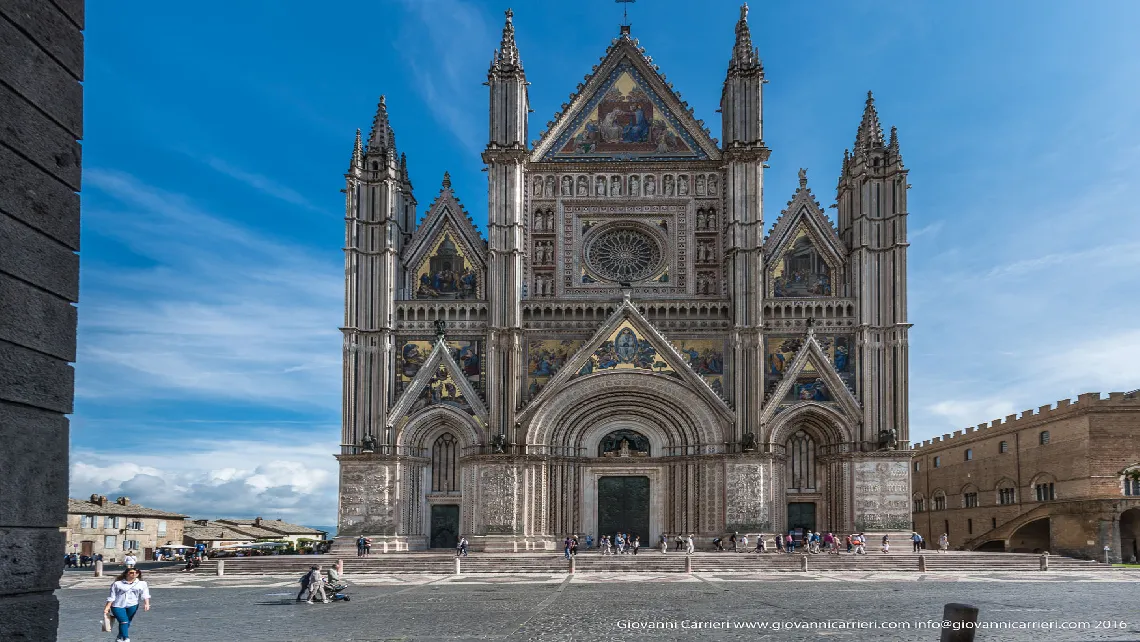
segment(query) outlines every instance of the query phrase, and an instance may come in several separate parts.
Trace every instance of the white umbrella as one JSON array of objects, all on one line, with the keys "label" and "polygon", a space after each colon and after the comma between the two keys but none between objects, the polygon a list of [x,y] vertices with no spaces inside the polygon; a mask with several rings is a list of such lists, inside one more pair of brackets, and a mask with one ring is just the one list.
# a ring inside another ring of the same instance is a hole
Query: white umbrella
[{"label": "white umbrella", "polygon": [[159,545],[155,547],[158,549],[172,549],[176,550],[193,549],[193,546],[179,545],[173,545],[170,544],[166,545]]}]

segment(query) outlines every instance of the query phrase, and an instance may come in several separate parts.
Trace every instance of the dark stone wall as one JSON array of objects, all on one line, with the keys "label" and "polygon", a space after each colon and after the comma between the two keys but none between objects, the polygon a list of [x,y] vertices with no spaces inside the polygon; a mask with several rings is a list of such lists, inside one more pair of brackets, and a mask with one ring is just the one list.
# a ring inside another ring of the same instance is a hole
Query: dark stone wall
[{"label": "dark stone wall", "polygon": [[54,594],[61,575],[68,483],[68,413],[72,412],[77,310],[81,166],[83,49],[84,0],[0,0],[0,165],[0,555],[0,640],[57,640],[58,602]]}]

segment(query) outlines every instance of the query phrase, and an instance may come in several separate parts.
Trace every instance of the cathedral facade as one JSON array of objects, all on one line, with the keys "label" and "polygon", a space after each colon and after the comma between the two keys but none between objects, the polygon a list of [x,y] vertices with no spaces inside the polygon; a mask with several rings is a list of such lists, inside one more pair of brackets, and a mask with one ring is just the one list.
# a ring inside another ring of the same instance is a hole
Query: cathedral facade
[{"label": "cathedral facade", "polygon": [[893,128],[886,142],[869,93],[852,151],[845,151],[836,193],[837,225],[826,217],[801,171],[789,203],[766,232],[761,196],[769,150],[763,139],[762,90],[766,78],[742,8],[723,88],[721,141],[716,141],[625,28],[533,145],[528,143],[528,86],[509,13],[488,73],[490,134],[483,157],[488,173],[488,232],[485,240],[453,192],[448,177],[421,219],[383,97],[366,141],[358,133],[346,181],[346,312],[344,334],[343,436],[340,455],[339,532],[346,536],[368,535],[382,551],[448,547],[465,534],[475,550],[551,549],[566,534],[635,533],[652,543],[663,533],[704,536],[796,530],[885,532],[910,529],[906,288],[906,174]]}]

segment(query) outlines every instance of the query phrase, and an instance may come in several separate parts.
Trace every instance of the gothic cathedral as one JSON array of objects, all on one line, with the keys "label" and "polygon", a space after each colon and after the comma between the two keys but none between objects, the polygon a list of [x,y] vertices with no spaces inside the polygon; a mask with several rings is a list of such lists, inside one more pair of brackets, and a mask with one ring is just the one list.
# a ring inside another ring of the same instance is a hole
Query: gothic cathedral
[{"label": "gothic cathedral", "polygon": [[382,97],[366,143],[358,132],[346,181],[346,299],[339,527],[341,536],[369,535],[382,551],[451,547],[464,534],[474,550],[515,551],[553,548],[566,534],[634,533],[651,543],[664,533],[702,536],[801,530],[878,533],[911,529],[908,425],[907,180],[894,128],[885,141],[870,93],[851,152],[845,151],[837,188],[837,227],[825,216],[801,169],[797,189],[766,235],[762,206],[763,175],[770,152],[763,139],[762,92],[765,76],[743,7],[721,95],[721,141],[717,142],[625,28],[533,146],[528,145],[528,86],[509,13],[489,70],[489,138],[483,157],[488,173],[488,229],[486,241],[453,192],[447,175],[422,220]]}]

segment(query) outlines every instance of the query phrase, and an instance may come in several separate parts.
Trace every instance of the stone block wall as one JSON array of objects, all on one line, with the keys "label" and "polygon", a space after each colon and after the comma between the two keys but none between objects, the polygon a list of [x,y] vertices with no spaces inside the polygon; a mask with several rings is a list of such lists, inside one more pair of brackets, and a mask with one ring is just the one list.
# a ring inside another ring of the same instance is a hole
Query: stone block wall
[{"label": "stone block wall", "polygon": [[59,586],[67,504],[68,454],[68,421],[64,415],[73,411],[73,370],[69,364],[75,360],[78,287],[80,148],[78,141],[82,136],[82,102],[84,1],[80,0],[8,0],[0,4],[0,166],[0,324],[0,444],[0,550],[7,552],[0,576],[0,640],[57,640],[58,603],[53,591]]}]

